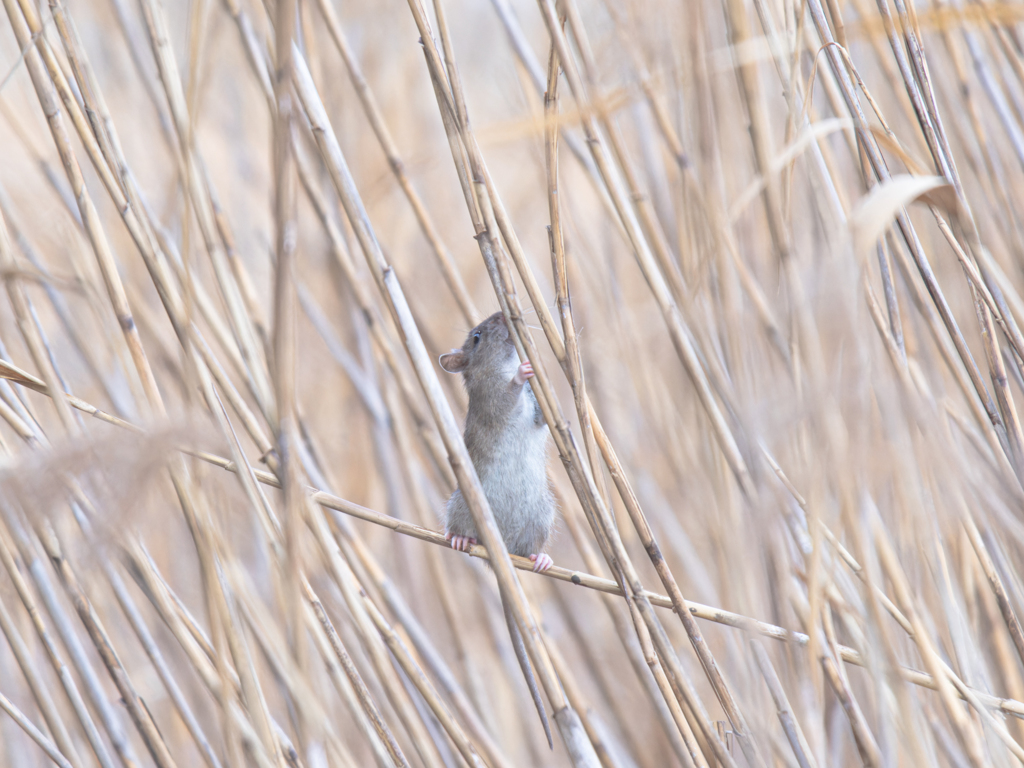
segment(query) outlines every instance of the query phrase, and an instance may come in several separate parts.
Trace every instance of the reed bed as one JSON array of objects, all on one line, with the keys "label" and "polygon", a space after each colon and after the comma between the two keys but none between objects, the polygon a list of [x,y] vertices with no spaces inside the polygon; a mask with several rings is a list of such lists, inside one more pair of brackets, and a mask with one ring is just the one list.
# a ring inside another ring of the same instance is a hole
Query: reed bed
[{"label": "reed bed", "polygon": [[[1024,394],[1024,5],[875,0],[513,0],[303,1],[3,0],[0,51],[0,451],[0,765],[65,767],[508,766],[1010,766],[1024,761],[1024,433],[1017,408]],[[500,309],[507,316],[552,436],[549,477],[561,510],[549,573],[505,552],[459,432],[467,401],[460,382],[435,362],[483,317]],[[512,605],[557,733],[549,752],[502,623],[499,593]],[[467,557],[445,544],[440,514],[457,484],[471,505],[482,540]]]}]

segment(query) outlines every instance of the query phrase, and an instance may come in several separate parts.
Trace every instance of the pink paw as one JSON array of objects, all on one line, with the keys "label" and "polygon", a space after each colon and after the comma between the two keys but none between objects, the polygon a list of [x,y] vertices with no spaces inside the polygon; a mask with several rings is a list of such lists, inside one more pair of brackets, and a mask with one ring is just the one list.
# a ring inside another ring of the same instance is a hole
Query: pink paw
[{"label": "pink paw", "polygon": [[549,569],[553,565],[553,561],[551,557],[545,553],[538,554],[530,554],[529,559],[534,563],[533,570],[535,572],[543,572]]},{"label": "pink paw", "polygon": [[531,378],[535,375],[532,363],[527,361],[522,363],[521,363],[517,370],[514,381],[517,385],[521,385]]},{"label": "pink paw", "polygon": [[452,548],[464,552],[468,552],[470,546],[477,544],[477,540],[474,538],[466,536],[455,535],[449,532],[450,533],[446,533],[446,540],[449,541]]}]

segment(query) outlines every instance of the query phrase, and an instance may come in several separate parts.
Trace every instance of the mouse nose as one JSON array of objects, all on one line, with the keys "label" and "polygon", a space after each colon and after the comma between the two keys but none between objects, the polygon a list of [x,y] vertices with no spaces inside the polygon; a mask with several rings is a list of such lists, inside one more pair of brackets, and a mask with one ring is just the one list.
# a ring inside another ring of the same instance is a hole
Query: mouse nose
[{"label": "mouse nose", "polygon": [[503,314],[498,314],[498,323],[499,327],[503,329],[505,333],[505,338],[508,343],[512,344],[512,334],[511,329]]}]

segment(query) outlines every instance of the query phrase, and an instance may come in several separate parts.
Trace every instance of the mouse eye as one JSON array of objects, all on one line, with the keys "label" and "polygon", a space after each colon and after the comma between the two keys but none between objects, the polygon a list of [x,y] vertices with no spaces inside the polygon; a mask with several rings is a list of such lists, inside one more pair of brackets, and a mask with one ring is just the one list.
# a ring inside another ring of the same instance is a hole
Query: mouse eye
[{"label": "mouse eye", "polygon": [[473,334],[473,344],[475,348],[479,343],[481,338],[481,333],[477,332]]}]

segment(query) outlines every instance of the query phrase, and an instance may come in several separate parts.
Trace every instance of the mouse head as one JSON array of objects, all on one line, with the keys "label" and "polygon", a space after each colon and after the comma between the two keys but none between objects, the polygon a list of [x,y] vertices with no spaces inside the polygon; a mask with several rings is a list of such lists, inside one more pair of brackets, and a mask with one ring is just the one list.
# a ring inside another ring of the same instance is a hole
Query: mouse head
[{"label": "mouse head", "polygon": [[513,376],[519,361],[503,315],[499,312],[489,317],[470,331],[461,349],[442,355],[439,359],[441,367],[448,372],[455,373],[462,372],[468,383],[472,381],[506,374]]}]

